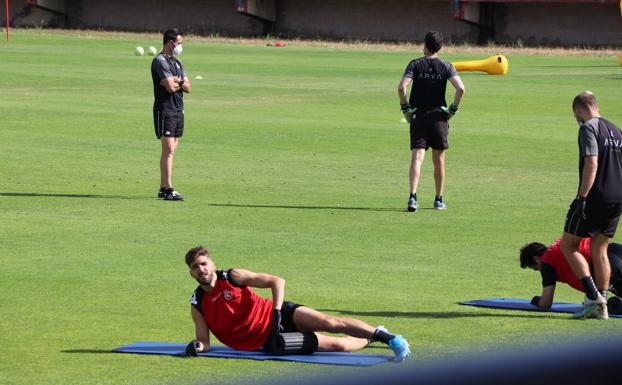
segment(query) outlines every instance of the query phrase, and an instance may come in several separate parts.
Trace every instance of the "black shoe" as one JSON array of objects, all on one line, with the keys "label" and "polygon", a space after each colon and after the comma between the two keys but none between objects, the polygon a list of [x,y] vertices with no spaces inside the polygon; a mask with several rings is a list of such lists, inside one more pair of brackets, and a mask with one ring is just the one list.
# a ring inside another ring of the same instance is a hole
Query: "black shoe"
[{"label": "black shoe", "polygon": [[418,205],[416,199],[412,196],[411,196],[408,201],[407,206],[407,210],[410,212],[416,212],[418,209]]},{"label": "black shoe", "polygon": [[161,187],[158,192],[157,198],[160,199],[166,198],[165,197],[165,190],[167,190],[163,187]]},{"label": "black shoe", "polygon": [[183,201],[184,197],[172,188],[170,188],[164,191],[164,200],[175,201]]}]

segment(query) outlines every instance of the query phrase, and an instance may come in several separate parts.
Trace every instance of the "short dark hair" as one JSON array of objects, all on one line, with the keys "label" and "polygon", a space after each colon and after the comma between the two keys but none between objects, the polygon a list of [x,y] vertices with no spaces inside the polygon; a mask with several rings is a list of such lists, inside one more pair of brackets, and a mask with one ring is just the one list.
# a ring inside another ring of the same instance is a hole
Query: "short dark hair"
[{"label": "short dark hair", "polygon": [[572,104],[573,110],[577,108],[588,110],[594,108],[598,109],[598,105],[595,97],[590,91],[586,91],[581,93],[575,97]]},{"label": "short dark hair", "polygon": [[443,41],[443,37],[441,33],[436,31],[429,31],[425,36],[425,45],[428,50],[433,53],[435,53],[439,51],[442,47]]},{"label": "short dark hair", "polygon": [[534,257],[541,257],[548,248],[547,246],[541,243],[537,242],[533,242],[528,244],[527,244],[520,249],[520,262],[521,268],[527,268],[525,267],[533,268],[535,265]]},{"label": "short dark hair", "polygon": [[191,249],[187,252],[185,256],[185,260],[186,264],[190,267],[197,257],[202,256],[210,257],[208,250],[204,247],[202,246],[198,246]]},{"label": "short dark hair", "polygon": [[176,28],[166,30],[163,34],[163,44],[165,44],[169,42],[170,41],[176,41],[177,37],[177,36],[182,35],[183,37],[184,33],[181,30]]}]

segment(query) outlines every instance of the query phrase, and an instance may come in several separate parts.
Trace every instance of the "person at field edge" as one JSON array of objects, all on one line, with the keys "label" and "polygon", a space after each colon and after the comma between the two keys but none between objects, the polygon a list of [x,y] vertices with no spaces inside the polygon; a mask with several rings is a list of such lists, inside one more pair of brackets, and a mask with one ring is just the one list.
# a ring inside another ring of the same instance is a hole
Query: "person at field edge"
[{"label": "person at field edge", "polygon": [[[190,270],[190,274],[199,284],[191,298],[191,315],[194,322],[196,339],[188,344],[185,354],[195,356],[210,349],[210,332],[220,341],[233,349],[253,351],[262,348],[273,354],[310,354],[316,351],[336,351],[349,352],[361,349],[373,342],[378,341],[389,345],[395,355],[395,360],[401,361],[410,355],[409,345],[402,336],[393,334],[381,326],[375,328],[362,321],[356,319],[330,316],[305,306],[284,300],[285,279],[277,276],[241,269],[217,270],[206,248],[199,246],[189,250],[184,259]],[[252,288],[271,288],[272,300],[257,295]],[[346,336],[331,336],[318,333],[320,331],[346,334]]]},{"label": "person at field edge", "polygon": [[[586,289],[574,273],[561,251],[559,238],[548,247],[538,242],[532,242],[521,247],[519,256],[521,268],[530,268],[541,273],[542,289],[541,295],[532,297],[531,304],[540,308],[548,308],[552,306],[556,286],[556,282],[562,282],[581,292],[586,293]],[[615,295],[607,300],[608,312],[612,314],[622,314],[622,278],[622,244],[609,243],[607,251],[612,273],[608,290]],[[592,267],[591,242],[591,238],[582,238],[579,244],[579,251],[587,263]]]},{"label": "person at field edge", "polygon": [[[561,250],[573,271],[585,289],[586,297],[581,310],[572,316],[577,319],[592,317],[600,319],[608,319],[606,299],[610,281],[611,269],[607,252],[610,240],[615,234],[622,208],[622,134],[619,128],[600,116],[599,107],[592,92],[583,92],[575,97],[572,104],[573,114],[579,125],[578,143],[579,147],[579,185],[577,193],[568,210],[560,245]],[[586,237],[591,239],[590,248],[595,282],[583,252],[580,248],[581,239]]]},{"label": "person at field edge", "polygon": [[172,178],[174,154],[184,130],[184,108],[183,93],[191,93],[191,85],[181,62],[177,57],[183,52],[183,32],[178,29],[167,29],[163,35],[163,50],[152,59],[151,72],[153,82],[154,92],[153,118],[156,137],[161,141],[160,176],[160,188],[157,195],[159,199],[174,201],[180,201],[185,198],[172,187]]},{"label": "person at field edge", "polygon": [[[434,175],[436,194],[433,205],[435,209],[443,210],[448,208],[443,199],[443,193],[445,177],[445,151],[448,147],[448,120],[455,115],[465,92],[465,88],[462,81],[451,63],[440,59],[437,55],[442,46],[443,41],[441,33],[434,31],[430,31],[425,36],[423,51],[424,56],[409,62],[398,86],[398,92],[402,114],[410,125],[410,137],[411,161],[409,173],[410,187],[410,193],[407,205],[407,210],[413,212],[418,210],[417,191],[422,165],[426,150],[431,147],[434,167]],[[455,94],[452,102],[448,108],[445,97],[447,81],[455,88]],[[407,100],[407,89],[411,82],[410,96]]]}]

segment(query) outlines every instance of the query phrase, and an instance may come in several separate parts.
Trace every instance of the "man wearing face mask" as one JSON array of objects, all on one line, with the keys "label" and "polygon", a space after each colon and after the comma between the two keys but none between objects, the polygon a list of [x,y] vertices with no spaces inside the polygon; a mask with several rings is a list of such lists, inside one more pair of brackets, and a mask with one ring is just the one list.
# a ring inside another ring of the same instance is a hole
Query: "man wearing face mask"
[{"label": "man wearing face mask", "polygon": [[172,187],[172,175],[174,154],[180,138],[183,134],[184,128],[184,113],[183,92],[191,93],[191,85],[181,62],[177,57],[182,53],[183,33],[177,29],[169,29],[163,33],[163,50],[152,60],[151,71],[154,89],[154,99],[153,113],[155,133],[157,138],[161,141],[162,152],[160,162],[160,172],[161,180],[157,198],[172,201],[180,201],[185,198]]},{"label": "man wearing face mask", "polygon": [[[622,210],[622,134],[619,128],[600,116],[598,104],[592,92],[583,92],[575,97],[572,105],[573,113],[579,125],[578,141],[580,154],[579,159],[579,186],[577,194],[568,211],[560,246],[562,252],[572,270],[585,289],[586,297],[581,310],[572,316],[577,319],[590,318],[608,319],[606,301],[607,291],[609,287],[611,272],[607,251],[610,240],[615,234]],[[591,238],[590,249],[595,280],[592,277],[589,265],[579,250],[580,242],[583,237]]]}]

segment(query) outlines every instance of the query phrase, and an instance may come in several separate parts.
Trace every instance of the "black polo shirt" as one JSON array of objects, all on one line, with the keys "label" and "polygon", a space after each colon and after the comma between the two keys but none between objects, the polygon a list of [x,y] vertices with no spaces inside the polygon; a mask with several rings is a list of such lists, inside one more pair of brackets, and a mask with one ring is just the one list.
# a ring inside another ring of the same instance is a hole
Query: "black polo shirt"
[{"label": "black polo shirt", "polygon": [[184,107],[183,98],[183,92],[180,90],[170,94],[163,85],[159,84],[161,80],[169,77],[177,76],[183,78],[185,74],[182,63],[175,57],[166,55],[162,52],[152,60],[151,71],[154,89],[154,109],[161,111],[183,111]]},{"label": "black polo shirt", "polygon": [[594,184],[588,195],[588,199],[604,203],[622,203],[622,134],[619,128],[604,118],[598,117],[589,120],[580,126],[578,139],[580,152],[579,167],[579,176],[582,177],[585,156],[598,156],[598,165],[596,177]]},{"label": "black polo shirt", "polygon": [[422,57],[411,61],[406,68],[403,76],[413,79],[409,100],[410,105],[419,109],[428,110],[447,105],[445,98],[447,80],[452,77],[457,76],[457,72],[451,63],[437,58]]}]

